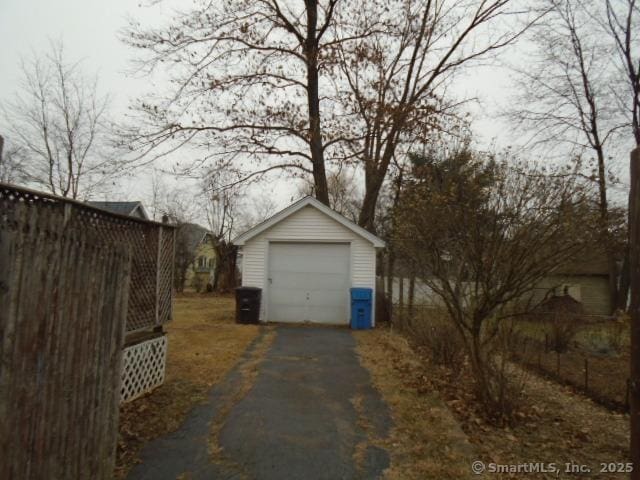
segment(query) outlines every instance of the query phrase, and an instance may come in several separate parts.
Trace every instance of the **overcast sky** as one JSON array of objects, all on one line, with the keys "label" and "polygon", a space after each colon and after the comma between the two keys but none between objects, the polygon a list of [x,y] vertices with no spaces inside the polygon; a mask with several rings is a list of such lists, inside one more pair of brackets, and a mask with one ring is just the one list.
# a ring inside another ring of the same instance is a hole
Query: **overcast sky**
[{"label": "overcast sky", "polygon": [[[133,16],[144,24],[160,22],[171,15],[171,2],[163,2],[151,8],[138,2],[127,0],[63,0],[55,2],[50,0],[0,0],[0,43],[3,47],[1,51],[0,82],[0,101],[10,96],[17,88],[20,76],[20,58],[46,50],[50,39],[63,40],[69,60],[84,59],[86,70],[99,72],[100,90],[113,96],[115,114],[122,114],[129,100],[149,88],[149,80],[133,78],[126,73],[134,52],[117,39],[119,30],[125,26],[127,16]],[[504,70],[494,67],[470,70],[456,86],[457,96],[478,97],[481,103],[469,106],[473,119],[473,130],[479,146],[487,146],[493,142],[500,146],[505,146],[517,140],[505,125],[495,117],[500,107],[508,98],[509,82]],[[122,183],[120,197],[145,197],[150,190],[149,170],[137,173],[135,180]],[[289,201],[293,192],[287,184],[281,183],[268,187],[280,193],[275,194],[281,205]],[[509,55],[518,55],[513,50]]]}]

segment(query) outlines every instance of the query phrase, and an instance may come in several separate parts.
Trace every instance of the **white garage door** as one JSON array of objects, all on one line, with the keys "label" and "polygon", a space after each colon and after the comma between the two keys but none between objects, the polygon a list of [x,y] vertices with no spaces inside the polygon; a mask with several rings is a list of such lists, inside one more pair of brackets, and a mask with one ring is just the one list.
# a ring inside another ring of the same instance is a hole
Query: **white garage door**
[{"label": "white garage door", "polygon": [[350,248],[348,244],[308,243],[271,243],[269,247],[268,308],[268,317],[269,321],[292,322],[310,322],[332,324],[349,324],[348,306],[350,281]]}]

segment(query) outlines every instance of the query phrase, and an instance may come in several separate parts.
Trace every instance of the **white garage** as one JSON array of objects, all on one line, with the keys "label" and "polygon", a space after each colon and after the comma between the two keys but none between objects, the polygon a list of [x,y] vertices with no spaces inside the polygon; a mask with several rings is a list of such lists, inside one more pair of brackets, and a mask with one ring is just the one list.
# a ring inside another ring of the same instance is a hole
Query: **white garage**
[{"label": "white garage", "polygon": [[306,322],[326,324],[348,325],[350,314],[349,288],[354,287],[363,287],[375,290],[376,266],[376,249],[385,247],[383,241],[331,209],[312,197],[306,197],[234,239],[234,243],[242,249],[242,285],[262,288],[262,297],[260,317],[262,321],[301,323]]}]

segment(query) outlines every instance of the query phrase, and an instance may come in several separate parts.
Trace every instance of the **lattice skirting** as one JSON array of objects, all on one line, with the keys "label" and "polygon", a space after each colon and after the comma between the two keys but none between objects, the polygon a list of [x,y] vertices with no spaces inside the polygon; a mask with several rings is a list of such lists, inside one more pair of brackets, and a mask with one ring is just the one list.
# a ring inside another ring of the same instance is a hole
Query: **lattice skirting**
[{"label": "lattice skirting", "polygon": [[123,352],[122,384],[121,385],[121,403],[127,402],[135,399],[143,394],[152,390],[164,382],[167,347],[167,336],[159,337],[126,347]]}]

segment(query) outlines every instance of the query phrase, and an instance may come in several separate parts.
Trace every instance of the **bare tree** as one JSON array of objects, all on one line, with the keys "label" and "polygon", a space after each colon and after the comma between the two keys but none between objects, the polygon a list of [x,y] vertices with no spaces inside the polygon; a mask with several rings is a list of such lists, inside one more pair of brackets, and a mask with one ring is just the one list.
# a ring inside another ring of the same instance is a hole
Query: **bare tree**
[{"label": "bare tree", "polygon": [[605,18],[602,22],[613,40],[618,56],[618,70],[624,79],[622,93],[617,91],[618,101],[628,116],[636,146],[640,144],[640,60],[637,53],[640,48],[640,32],[638,26],[639,7],[635,0],[606,0],[606,9]]},{"label": "bare tree", "polygon": [[165,199],[166,191],[167,187],[163,181],[162,172],[161,172],[154,168],[151,173],[151,193],[148,204],[150,208],[151,216],[154,221],[158,221],[163,209],[163,203]]},{"label": "bare tree", "polygon": [[24,159],[20,148],[9,145],[10,146],[5,146],[4,138],[0,134],[0,182],[7,183],[22,183],[26,181],[26,175],[24,169]]},{"label": "bare tree", "polygon": [[[340,169],[330,172],[327,177],[327,181],[329,198],[329,206],[337,212],[355,222],[357,222],[361,204],[356,174],[353,170],[349,171],[345,168],[338,168]],[[315,190],[313,183],[309,182],[308,179],[303,179],[303,183],[299,190],[300,196],[313,195]]]},{"label": "bare tree", "polygon": [[20,153],[24,160],[24,170],[27,180],[47,188],[51,193],[74,198],[87,193],[100,184],[108,180],[118,169],[117,163],[109,154],[106,147],[108,134],[107,117],[108,98],[98,95],[97,80],[83,75],[81,64],[67,62],[62,44],[52,43],[48,55],[23,61],[22,68],[23,78],[21,88],[12,100],[3,105],[0,110],[4,121],[7,139]]},{"label": "bare tree", "polygon": [[332,107],[324,92],[329,86],[322,78],[337,43],[331,27],[340,0],[307,0],[303,3],[284,0],[234,0],[226,2],[197,1],[195,7],[176,16],[172,24],[162,28],[144,28],[132,21],[124,36],[124,42],[141,50],[143,57],[138,64],[142,72],[149,73],[161,69],[164,64],[178,65],[172,71],[175,88],[160,100],[146,99],[139,104],[140,117],[134,120],[137,127],[130,131],[134,145],[144,153],[153,152],[160,156],[188,144],[206,147],[220,167],[245,172],[245,180],[278,169],[285,169],[297,175],[313,175],[315,197],[329,204],[325,159],[338,155],[335,145],[341,141],[335,118],[325,121],[322,113]]},{"label": "bare tree", "polygon": [[586,153],[595,156],[595,167],[585,175],[597,183],[598,189],[599,229],[607,258],[609,274],[609,296],[612,310],[626,307],[626,289],[619,286],[618,262],[624,257],[624,250],[619,250],[613,237],[608,194],[609,181],[615,178],[608,164],[610,159],[610,145],[625,124],[624,116],[617,107],[615,93],[611,86],[615,79],[612,44],[602,41],[602,33],[597,20],[593,17],[594,3],[571,0],[545,0],[542,5],[547,12],[545,20],[530,30],[537,51],[527,59],[526,67],[518,70],[520,94],[509,113],[509,117],[527,131],[533,131],[532,145],[560,149],[568,155],[580,157]]},{"label": "bare tree", "polygon": [[227,185],[236,183],[223,171],[213,171],[205,178],[204,195],[206,200],[205,209],[208,223],[211,234],[210,238],[216,255],[216,264],[214,274],[213,287],[214,291],[227,291],[233,289],[237,282],[236,270],[237,248],[231,241],[236,229],[236,223],[240,215],[240,208],[241,186],[230,187]]},{"label": "bare tree", "polygon": [[279,209],[278,204],[274,199],[271,191],[266,189],[256,194],[243,196],[239,215],[235,224],[237,228],[235,233],[241,233],[250,229],[274,215]]},{"label": "bare tree", "polygon": [[496,356],[494,341],[499,334],[502,321],[516,314],[526,312],[528,305],[527,299],[537,284],[564,263],[573,259],[586,248],[591,215],[588,203],[589,195],[573,176],[559,175],[549,176],[532,167],[517,163],[512,159],[508,162],[482,158],[463,150],[443,159],[428,157],[415,157],[413,170],[396,211],[397,219],[395,242],[398,255],[410,262],[418,277],[440,297],[467,348],[476,383],[478,396],[490,413],[500,416],[509,414],[509,381],[504,376],[500,356]]},{"label": "bare tree", "polygon": [[174,258],[174,287],[176,291],[183,292],[187,278],[187,273],[190,267],[195,265],[197,247],[206,230],[193,222],[198,217],[194,207],[194,198],[183,190],[177,189],[165,193],[156,207],[162,215],[167,217],[168,221],[176,226]]},{"label": "bare tree", "polygon": [[[450,84],[455,73],[479,60],[486,60],[492,54],[515,41],[535,18],[528,15],[526,6],[512,0],[458,2],[451,0],[361,1],[340,12],[344,17],[336,23],[339,38],[357,38],[339,44],[339,72],[346,80],[344,114],[349,119],[350,145],[364,172],[365,190],[358,224],[373,231],[378,197],[394,156],[403,157],[415,142],[426,143],[438,130],[447,130],[448,124],[459,125],[458,119],[448,120],[456,113],[451,99],[447,99],[446,87]],[[385,25],[385,34],[357,37],[354,33],[369,28],[370,20]],[[523,23],[516,21],[525,12]]]},{"label": "bare tree", "polygon": [[631,458],[634,467],[630,477],[634,480],[640,480],[640,296],[640,275],[638,257],[640,191],[638,185],[640,174],[638,167],[638,147],[640,147],[640,59],[639,55],[640,41],[638,24],[639,8],[635,0],[606,0],[606,21],[603,22],[615,44],[618,55],[618,68],[626,82],[618,98],[629,118],[636,149],[631,153],[629,207],[629,267],[631,282],[631,294],[630,303],[631,323],[630,388],[630,446]]},{"label": "bare tree", "polygon": [[359,224],[373,230],[377,200],[398,143],[424,137],[439,121],[438,115],[448,114],[451,106],[438,100],[453,72],[513,42],[528,24],[517,26],[513,21],[519,12],[516,0],[473,1],[462,4],[451,0],[372,1],[312,0],[297,3],[287,0],[235,0],[231,2],[205,2],[178,16],[168,28],[144,29],[134,22],[126,32],[125,41],[149,54],[139,64],[144,73],[161,69],[164,64],[177,65],[173,91],[165,98],[141,101],[137,127],[130,132],[138,150],[164,155],[188,143],[205,147],[221,168],[244,171],[244,180],[282,168],[297,176],[313,175],[314,195],[326,204],[330,203],[326,164],[356,163],[364,173],[364,199],[359,216]]}]

